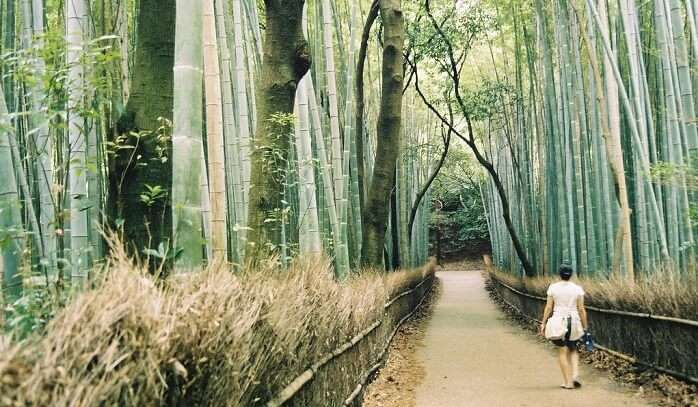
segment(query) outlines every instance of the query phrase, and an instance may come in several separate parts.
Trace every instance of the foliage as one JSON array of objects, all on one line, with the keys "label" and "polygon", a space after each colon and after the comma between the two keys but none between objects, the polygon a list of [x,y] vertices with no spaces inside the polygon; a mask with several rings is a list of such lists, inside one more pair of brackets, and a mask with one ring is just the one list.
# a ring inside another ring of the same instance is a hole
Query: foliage
[{"label": "foliage", "polygon": [[[490,9],[481,5],[467,4],[460,2],[428,1],[432,13],[435,19],[440,25],[443,32],[452,42],[453,47],[460,53],[456,56],[459,61],[465,59],[476,39],[486,33],[496,29],[498,25],[496,18]],[[408,34],[410,45],[419,59],[433,59],[439,63],[445,73],[448,69],[448,52],[447,43],[442,40],[429,18],[425,18],[426,10],[423,2],[418,2],[419,6],[412,6],[418,9],[414,11],[415,15],[413,23],[409,25]]]},{"label": "foliage", "polygon": [[13,303],[5,306],[5,316],[6,322],[4,326],[5,331],[11,335],[16,339],[23,339],[33,335],[42,335],[47,325],[55,316],[67,301],[69,297],[68,292],[50,290],[43,286],[35,286],[25,289],[22,296]]},{"label": "foliage", "polygon": [[504,107],[504,100],[508,103],[515,103],[518,96],[512,86],[506,83],[489,78],[485,78],[478,86],[467,89],[465,96],[465,102],[472,119],[476,121],[499,118],[501,121],[506,113]]},{"label": "foliage", "polygon": [[289,168],[289,158],[285,149],[280,148],[280,146],[289,146],[289,141],[293,138],[295,116],[293,114],[277,112],[272,114],[268,121],[269,136],[272,141],[269,145],[255,145],[255,149],[260,150],[260,158],[264,166],[278,184],[286,185]]},{"label": "foliage", "polygon": [[461,147],[453,147],[440,173],[434,181],[432,193],[432,207],[434,211],[430,226],[432,238],[432,244],[438,229],[444,254],[458,253],[465,249],[474,242],[489,241],[489,236],[485,212],[480,191],[480,184],[483,180],[483,175],[481,171],[473,161],[472,157]]}]

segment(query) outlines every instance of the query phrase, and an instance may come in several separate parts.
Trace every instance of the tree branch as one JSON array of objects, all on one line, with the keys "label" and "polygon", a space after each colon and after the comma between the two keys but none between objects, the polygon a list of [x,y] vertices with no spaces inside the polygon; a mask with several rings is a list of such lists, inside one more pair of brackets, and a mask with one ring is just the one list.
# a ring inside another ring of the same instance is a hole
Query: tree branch
[{"label": "tree branch", "polygon": [[371,6],[363,28],[356,70],[355,86],[356,96],[356,116],[355,120],[357,165],[360,212],[365,204],[366,195],[365,176],[364,147],[364,110],[365,106],[364,83],[364,71],[368,45],[371,29],[379,13],[379,0],[374,0]]},{"label": "tree branch", "polygon": [[[426,97],[419,86],[419,74],[416,62],[409,62],[415,74],[414,82],[415,84],[415,89],[428,109],[433,112],[442,123],[469,147],[482,167],[489,173],[494,183],[498,193],[502,207],[502,214],[508,231],[518,257],[524,269],[526,275],[531,276],[536,274],[535,270],[530,262],[511,220],[509,204],[507,196],[500,178],[493,164],[484,157],[480,151],[475,141],[472,123],[469,113],[465,109],[465,105],[462,101],[458,88],[459,84],[459,78],[456,65],[452,65],[454,78],[454,90],[461,109],[466,121],[468,132],[467,136],[458,131],[453,124],[453,114],[450,103],[448,104],[450,119],[445,117]],[[446,41],[448,49],[452,50],[450,41],[444,36],[444,41]],[[427,13],[431,16],[429,10],[427,5]],[[452,63],[456,61],[451,57]],[[453,52],[448,52],[452,56]],[[427,4],[430,0],[426,0]]]},{"label": "tree branch", "polygon": [[447,157],[450,145],[452,135],[453,131],[449,128],[446,135],[443,138],[444,148],[436,167],[435,167],[427,181],[422,187],[415,199],[411,208],[408,226],[408,232],[411,239],[412,233],[415,218],[420,204],[423,198],[440,172]]}]

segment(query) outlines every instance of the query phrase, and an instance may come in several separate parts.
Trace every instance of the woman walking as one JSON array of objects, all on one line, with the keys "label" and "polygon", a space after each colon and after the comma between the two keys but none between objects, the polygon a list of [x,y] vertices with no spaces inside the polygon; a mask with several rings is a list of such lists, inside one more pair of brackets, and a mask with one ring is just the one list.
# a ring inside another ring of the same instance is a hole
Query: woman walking
[{"label": "woman walking", "polygon": [[547,300],[540,328],[540,333],[553,342],[559,349],[559,362],[563,377],[563,383],[560,387],[564,389],[574,389],[582,386],[579,380],[579,355],[577,349],[577,343],[582,338],[587,327],[587,316],[584,304],[584,291],[582,287],[570,281],[573,271],[571,266],[562,264],[559,269],[560,280],[550,285],[547,292]]}]

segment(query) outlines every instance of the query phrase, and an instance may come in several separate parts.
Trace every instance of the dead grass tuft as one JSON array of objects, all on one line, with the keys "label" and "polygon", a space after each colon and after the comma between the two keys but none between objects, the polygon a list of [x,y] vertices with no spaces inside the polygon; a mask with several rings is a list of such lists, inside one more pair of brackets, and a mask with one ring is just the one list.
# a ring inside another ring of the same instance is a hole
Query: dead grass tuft
[{"label": "dead grass tuft", "polygon": [[[117,251],[96,288],[81,293],[49,323],[44,336],[35,336],[15,345],[0,339],[0,405],[204,405],[252,406],[264,403],[321,356],[331,351],[383,316],[383,304],[394,293],[419,282],[429,269],[388,274],[363,273],[341,283],[335,281],[328,261],[318,258],[300,260],[284,273],[271,266],[235,274],[223,269],[211,269],[169,279],[165,284],[157,283],[141,268],[133,264],[122,251]],[[355,383],[357,377],[335,378]]]}]

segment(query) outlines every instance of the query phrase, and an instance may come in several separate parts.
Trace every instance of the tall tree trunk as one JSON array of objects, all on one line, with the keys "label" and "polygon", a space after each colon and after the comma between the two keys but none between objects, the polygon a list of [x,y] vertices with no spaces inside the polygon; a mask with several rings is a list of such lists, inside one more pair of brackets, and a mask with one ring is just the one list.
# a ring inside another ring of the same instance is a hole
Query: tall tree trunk
[{"label": "tall tree trunk", "polygon": [[404,79],[403,48],[406,33],[401,5],[401,0],[381,0],[380,13],[384,28],[382,79],[382,90],[377,129],[376,161],[365,208],[363,208],[363,228],[362,265],[381,266],[383,257],[383,251],[391,192],[395,186],[395,168],[400,149],[400,142],[402,111],[402,92]]},{"label": "tall tree trunk", "polygon": [[261,255],[275,253],[282,241],[281,234],[285,206],[283,202],[284,184],[284,174],[289,154],[290,145],[288,135],[291,130],[288,119],[282,116],[292,114],[297,86],[310,66],[310,55],[307,42],[304,38],[302,30],[302,13],[305,0],[265,0],[266,12],[266,23],[262,72],[258,80],[256,89],[257,115],[258,119],[252,155],[251,182],[249,206],[248,227],[249,259],[256,259]]},{"label": "tall tree trunk", "polygon": [[[139,253],[145,248],[154,248],[170,238],[171,224],[170,195],[172,162],[169,158],[172,144],[169,138],[169,123],[172,119],[175,18],[175,0],[141,0],[137,21],[137,40],[130,95],[124,115],[118,120],[117,133],[124,141],[117,143],[117,153],[111,163],[110,180],[111,195],[116,207],[112,208],[113,218],[123,220],[124,237],[133,253]],[[163,188],[164,194],[155,196],[153,200],[143,201],[140,196],[148,192],[146,186]],[[160,119],[168,121],[163,123]]]}]

